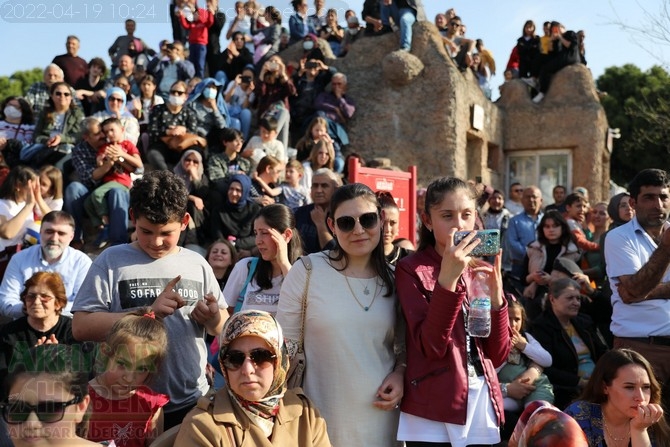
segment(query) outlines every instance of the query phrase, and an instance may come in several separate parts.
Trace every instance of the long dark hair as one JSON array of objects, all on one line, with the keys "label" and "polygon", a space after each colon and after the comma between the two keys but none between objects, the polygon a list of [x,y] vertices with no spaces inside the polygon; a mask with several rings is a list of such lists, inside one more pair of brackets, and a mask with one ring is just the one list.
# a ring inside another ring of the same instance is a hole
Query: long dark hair
[{"label": "long dark hair", "polygon": [[[10,101],[15,100],[19,103],[21,112],[22,114],[20,124],[25,125],[34,124],[34,115],[31,107],[27,100],[22,97],[18,96],[9,96],[4,100],[0,106],[0,114],[4,114],[4,109]],[[5,118],[3,115],[3,119]]]},{"label": "long dark hair", "polygon": [[[379,218],[381,224],[381,208],[377,200],[375,193],[366,185],[359,183],[352,183],[340,187],[335,191],[331,199],[330,208],[330,217],[334,219],[337,208],[344,202],[358,198],[362,198],[375,205]],[[370,261],[375,272],[382,280],[388,292],[383,296],[388,297],[392,295],[395,289],[394,279],[390,268],[385,259],[383,241],[381,234],[382,225],[380,225],[380,236],[378,244],[372,251]],[[343,261],[343,270],[348,266],[348,255],[339,245],[336,239],[336,246],[328,256],[331,261]]]},{"label": "long dark hair", "polygon": [[[477,194],[475,190],[463,180],[453,177],[441,177],[431,182],[426,191],[425,198],[425,206],[422,212],[428,215],[432,207],[442,202],[446,194],[454,192],[461,189],[467,191],[472,199],[476,204],[477,198]],[[433,232],[429,230],[422,221],[420,232],[420,244],[417,251],[419,251],[436,244],[436,241]]]},{"label": "long dark hair", "polygon": [[538,224],[537,231],[537,241],[544,245],[548,245],[550,244],[544,233],[544,226],[547,220],[552,220],[560,226],[562,231],[560,241],[561,246],[567,246],[572,240],[571,232],[567,222],[560,212],[556,210],[550,210],[545,213]]},{"label": "long dark hair", "polygon": [[37,173],[32,169],[22,165],[18,165],[11,170],[5,180],[0,187],[0,199],[12,200],[17,202],[17,194],[16,190],[17,186],[26,186],[29,180],[37,178]]},{"label": "long dark hair", "polygon": [[[296,222],[295,217],[291,209],[285,205],[281,204],[271,204],[261,208],[255,219],[263,218],[267,225],[281,233],[290,228],[293,232],[291,240],[287,244],[289,262],[293,265],[303,253],[302,242],[299,233],[296,228]],[[272,289],[272,265],[270,261],[265,260],[260,256],[254,275],[254,278],[261,290]]]},{"label": "long dark hair", "polygon": [[[643,368],[648,374],[650,386],[650,403],[662,405],[661,386],[656,378],[649,362],[639,353],[630,349],[614,349],[605,353],[598,361],[579,399],[591,403],[602,404],[608,402],[608,397],[604,392],[604,386],[610,386],[622,367],[629,365],[637,365]],[[663,416],[658,422],[648,428],[653,432],[656,445],[663,446],[670,446],[670,427]]]}]

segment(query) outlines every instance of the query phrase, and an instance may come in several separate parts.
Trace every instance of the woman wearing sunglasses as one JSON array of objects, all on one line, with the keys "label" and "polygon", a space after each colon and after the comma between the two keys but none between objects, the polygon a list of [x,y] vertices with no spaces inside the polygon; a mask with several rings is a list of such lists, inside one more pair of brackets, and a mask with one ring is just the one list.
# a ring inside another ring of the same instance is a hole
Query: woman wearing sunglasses
[{"label": "woman wearing sunglasses", "polygon": [[175,442],[177,446],[255,447],[272,446],[316,446],[331,447],[325,424],[316,407],[298,390],[294,391],[286,389],[286,379],[289,366],[287,352],[281,327],[268,312],[247,310],[231,316],[225,324],[220,341],[219,359],[226,381],[226,386],[210,398],[201,398],[196,407],[186,417]]},{"label": "woman wearing sunglasses", "polygon": [[[399,261],[395,273],[399,299],[407,324],[406,344],[407,360],[405,395],[402,401],[398,436],[408,447],[425,446],[450,446],[459,447],[498,444],[500,440],[499,427],[503,419],[503,399],[495,368],[501,366],[507,359],[510,348],[510,332],[507,307],[503,294],[500,265],[501,253],[496,254],[493,266],[471,255],[475,235],[472,231],[459,244],[454,244],[455,231],[474,230],[477,216],[476,192],[461,179],[444,177],[433,181],[427,189],[422,217],[420,244],[417,252]],[[486,286],[490,300],[490,334],[486,337],[470,336],[466,325],[477,286],[473,285],[477,277]]]},{"label": "woman wearing sunglasses", "polygon": [[73,102],[71,86],[64,82],[56,82],[51,86],[48,104],[42,111],[38,119],[34,134],[34,144],[22,148],[20,154],[21,161],[25,164],[38,168],[44,165],[52,164],[62,169],[64,163],[68,157],[79,137],[80,129],[80,124],[84,117],[82,110]]},{"label": "woman wearing sunglasses", "polygon": [[101,446],[85,439],[86,431],[85,415],[90,399],[88,389],[88,375],[93,366],[93,356],[83,351],[77,346],[51,344],[33,348],[7,377],[6,397],[0,405],[3,420],[7,425],[9,435],[15,447],[78,446]]},{"label": "woman wearing sunglasses", "polygon": [[[121,121],[124,131],[124,140],[128,140],[137,145],[140,134],[140,127],[137,119],[127,108],[127,94],[125,90],[118,86],[107,89],[104,104],[106,109],[93,115],[97,119],[102,122],[109,118],[117,118]],[[126,84],[130,85],[126,78]]]},{"label": "woman wearing sunglasses", "polygon": [[[403,394],[403,381],[404,361],[394,355],[394,348],[399,346],[397,325],[401,318],[397,309],[392,273],[384,258],[381,221],[382,214],[374,192],[365,185],[355,183],[339,187],[332,196],[328,224],[335,237],[335,249],[309,255],[312,265],[312,271],[307,286],[308,290],[304,331],[304,345],[307,366],[303,385],[306,392],[321,410],[329,425],[330,438],[335,446],[395,446],[398,413],[396,409]],[[292,351],[300,340],[302,299],[307,277],[306,269],[303,262],[296,262],[288,274],[282,286],[277,317],[284,329]]]}]

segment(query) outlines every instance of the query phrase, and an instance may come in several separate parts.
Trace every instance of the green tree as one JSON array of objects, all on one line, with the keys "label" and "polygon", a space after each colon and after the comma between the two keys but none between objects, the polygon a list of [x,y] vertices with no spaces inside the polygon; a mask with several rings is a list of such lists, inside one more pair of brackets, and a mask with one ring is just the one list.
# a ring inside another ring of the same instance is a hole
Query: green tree
[{"label": "green tree", "polygon": [[621,139],[615,141],[611,164],[611,176],[614,181],[623,185],[627,184],[638,171],[645,168],[656,167],[670,171],[670,74],[660,66],[655,66],[644,72],[632,64],[628,64],[621,67],[609,67],[597,81],[598,89],[608,93],[601,100],[611,128],[619,128],[621,132]]},{"label": "green tree", "polygon": [[32,70],[18,71],[9,76],[0,76],[0,100],[12,95],[19,96],[23,96],[32,84],[43,80],[43,69],[39,68],[33,68]]}]

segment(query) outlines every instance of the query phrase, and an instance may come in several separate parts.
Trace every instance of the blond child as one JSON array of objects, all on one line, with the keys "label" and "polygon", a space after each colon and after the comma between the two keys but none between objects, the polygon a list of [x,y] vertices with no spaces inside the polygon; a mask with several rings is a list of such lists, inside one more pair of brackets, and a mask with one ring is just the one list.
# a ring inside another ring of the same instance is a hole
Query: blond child
[{"label": "blond child", "polygon": [[99,442],[112,439],[119,445],[130,447],[146,447],[163,431],[162,408],[169,400],[168,396],[154,392],[146,386],[158,371],[166,355],[168,338],[164,323],[156,318],[150,307],[144,307],[128,314],[115,323],[101,348],[101,360],[104,364],[102,372],[89,382],[90,404],[92,412],[89,424],[88,439]]}]

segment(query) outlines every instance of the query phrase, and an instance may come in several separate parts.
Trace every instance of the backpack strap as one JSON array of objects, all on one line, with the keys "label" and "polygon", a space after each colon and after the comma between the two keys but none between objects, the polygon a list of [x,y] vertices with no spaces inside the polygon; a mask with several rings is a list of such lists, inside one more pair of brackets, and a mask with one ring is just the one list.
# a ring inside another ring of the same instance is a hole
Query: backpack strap
[{"label": "backpack strap", "polygon": [[244,299],[246,294],[247,288],[255,272],[259,259],[258,257],[253,257],[248,263],[248,274],[245,281],[244,285],[239,295],[235,306],[234,313],[236,313],[240,311],[244,302]]}]

